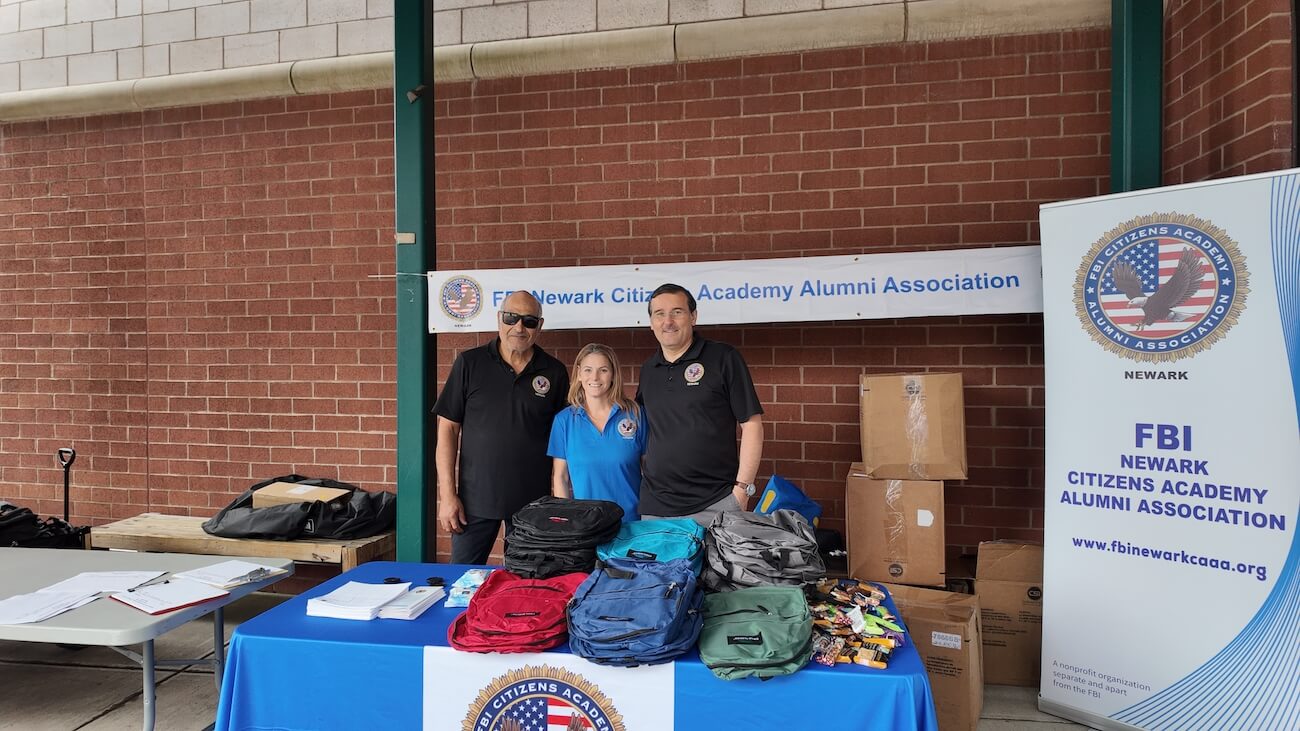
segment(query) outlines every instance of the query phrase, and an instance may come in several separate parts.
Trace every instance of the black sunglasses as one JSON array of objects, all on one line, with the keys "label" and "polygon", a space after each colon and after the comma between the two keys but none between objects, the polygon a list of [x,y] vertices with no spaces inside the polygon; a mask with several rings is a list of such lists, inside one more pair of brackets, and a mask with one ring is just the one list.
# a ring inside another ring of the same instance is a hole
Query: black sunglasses
[{"label": "black sunglasses", "polygon": [[524,328],[531,330],[538,328],[542,321],[540,317],[532,315],[522,315],[518,313],[504,311],[500,312],[502,322],[508,326],[512,326],[522,321]]}]

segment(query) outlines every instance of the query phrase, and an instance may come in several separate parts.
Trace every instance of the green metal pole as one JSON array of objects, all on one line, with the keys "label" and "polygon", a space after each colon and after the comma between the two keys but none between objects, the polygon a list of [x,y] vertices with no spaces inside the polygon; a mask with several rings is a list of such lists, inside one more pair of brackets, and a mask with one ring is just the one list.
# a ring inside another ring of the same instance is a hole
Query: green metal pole
[{"label": "green metal pole", "polygon": [[435,424],[431,412],[433,398],[432,380],[425,377],[436,369],[435,343],[427,328],[427,286],[425,276],[434,260],[431,207],[426,211],[426,202],[432,189],[433,152],[432,33],[433,14],[424,2],[400,0],[394,4],[394,80],[396,259],[397,398],[397,556],[400,561],[420,562],[433,560],[436,539],[432,496]]},{"label": "green metal pole", "polygon": [[1111,192],[1121,192],[1160,186],[1162,179],[1163,0],[1112,0],[1112,89]]}]

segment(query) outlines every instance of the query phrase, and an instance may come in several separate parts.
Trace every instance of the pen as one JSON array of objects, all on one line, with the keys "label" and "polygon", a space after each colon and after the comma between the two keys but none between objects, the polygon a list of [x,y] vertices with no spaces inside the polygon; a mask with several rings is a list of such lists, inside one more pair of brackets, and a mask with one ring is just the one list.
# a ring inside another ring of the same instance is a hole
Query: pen
[{"label": "pen", "polygon": [[236,578],[236,581],[240,583],[245,583],[255,581],[265,577],[271,574],[271,570],[265,567],[261,567]]}]

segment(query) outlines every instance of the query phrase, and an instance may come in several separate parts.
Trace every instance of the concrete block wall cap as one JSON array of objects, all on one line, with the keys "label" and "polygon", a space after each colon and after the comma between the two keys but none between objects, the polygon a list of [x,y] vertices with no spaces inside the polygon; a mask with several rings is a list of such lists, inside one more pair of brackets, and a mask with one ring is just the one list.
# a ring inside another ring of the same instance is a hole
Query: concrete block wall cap
[{"label": "concrete block wall cap", "polygon": [[472,71],[477,78],[499,78],[579,70],[667,64],[675,62],[674,39],[674,25],[552,36],[515,40],[477,43],[471,47]]},{"label": "concrete block wall cap", "polygon": [[291,80],[294,91],[299,94],[322,93],[392,87],[394,75],[394,54],[389,51],[346,57],[297,61],[291,66]]},{"label": "concrete block wall cap", "polygon": [[685,61],[852,46],[861,46],[905,41],[906,16],[903,2],[800,13],[750,17],[677,25],[676,44],[677,60]]},{"label": "concrete block wall cap", "polygon": [[1111,20],[1111,3],[1107,0],[914,0],[908,3],[908,41],[917,41],[998,35],[1010,35],[1093,27],[1109,27]]},{"label": "concrete block wall cap", "polygon": [[269,65],[145,78],[136,81],[133,92],[137,107],[141,109],[195,105],[199,104],[292,95],[295,93],[291,81],[292,62]]},{"label": "concrete block wall cap", "polygon": [[435,47],[433,54],[433,78],[435,82],[467,81],[474,79],[474,73],[471,61],[471,45],[462,45]]},{"label": "concrete block wall cap", "polygon": [[0,122],[4,122],[82,116],[89,113],[108,114],[137,111],[132,92],[134,79],[71,87],[64,87],[0,94]]}]

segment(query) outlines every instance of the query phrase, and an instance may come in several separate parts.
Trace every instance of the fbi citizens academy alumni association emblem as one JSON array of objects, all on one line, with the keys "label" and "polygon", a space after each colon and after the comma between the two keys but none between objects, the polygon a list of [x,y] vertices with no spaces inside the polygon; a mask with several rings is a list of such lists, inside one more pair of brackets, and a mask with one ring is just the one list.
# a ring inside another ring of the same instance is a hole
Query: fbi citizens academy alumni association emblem
[{"label": "fbi citizens academy alumni association emblem", "polygon": [[462,731],[626,731],[622,717],[601,690],[577,673],[568,670],[543,666],[527,666],[498,677],[479,692],[462,724]]},{"label": "fbi citizens academy alumni association emblem", "polygon": [[439,301],[444,314],[455,320],[463,322],[470,320],[477,316],[482,310],[482,287],[478,282],[467,276],[456,276],[447,280],[441,287]]},{"label": "fbi citizens academy alumni association emblem", "polygon": [[1244,310],[1249,278],[1244,259],[1236,244],[1224,230],[1208,221],[1191,216],[1170,213],[1142,216],[1121,224],[1101,237],[1084,257],[1076,277],[1075,294],[1076,311],[1085,331],[1107,350],[1139,362],[1172,362],[1206,350],[1229,332]]}]

